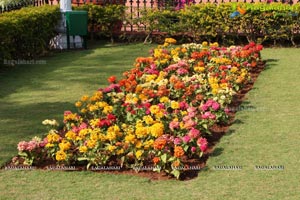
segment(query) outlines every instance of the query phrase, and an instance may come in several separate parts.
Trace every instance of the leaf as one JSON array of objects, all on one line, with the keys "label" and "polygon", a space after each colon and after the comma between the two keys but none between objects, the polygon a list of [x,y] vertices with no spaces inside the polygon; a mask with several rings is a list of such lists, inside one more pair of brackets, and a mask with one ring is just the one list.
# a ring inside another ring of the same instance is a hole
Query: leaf
[{"label": "leaf", "polygon": [[173,174],[178,180],[180,176],[180,171],[176,169],[175,169],[173,170],[172,170],[171,174]]},{"label": "leaf", "polygon": [[161,157],[161,159],[163,163],[167,163],[167,154],[163,154]]},{"label": "leaf", "polygon": [[78,157],[77,160],[79,161],[83,161],[90,160],[88,158],[84,157]]}]

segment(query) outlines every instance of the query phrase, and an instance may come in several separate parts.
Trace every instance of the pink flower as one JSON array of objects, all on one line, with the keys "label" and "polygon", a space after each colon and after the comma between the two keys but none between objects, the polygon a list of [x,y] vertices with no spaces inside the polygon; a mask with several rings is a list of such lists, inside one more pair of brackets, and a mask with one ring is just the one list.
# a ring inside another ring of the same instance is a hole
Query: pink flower
[{"label": "pink flower", "polygon": [[209,118],[214,120],[215,118],[216,120],[216,115],[212,114],[210,114]]},{"label": "pink flower", "polygon": [[72,112],[70,111],[64,111],[64,115],[66,116],[72,114]]},{"label": "pink flower", "polygon": [[226,114],[229,114],[230,112],[230,110],[227,106],[224,110]]},{"label": "pink flower", "polygon": [[27,149],[28,143],[26,141],[22,141],[18,143],[18,149],[19,151],[23,151]]},{"label": "pink flower", "polygon": [[202,119],[208,119],[210,117],[211,113],[212,112],[207,111],[209,112],[206,112],[203,114],[201,116]]},{"label": "pink flower", "polygon": [[174,141],[175,146],[176,145],[180,145],[182,141],[181,140],[180,138],[175,138]]},{"label": "pink flower", "polygon": [[196,113],[194,112],[189,112],[188,115],[188,117],[193,118],[191,117],[195,117]]},{"label": "pink flower", "polygon": [[188,143],[191,139],[188,135],[186,135],[182,137],[182,139],[184,143]]},{"label": "pink flower", "polygon": [[79,129],[80,130],[85,129],[89,126],[87,124],[83,122],[83,123],[80,124]]},{"label": "pink flower", "polygon": [[214,100],[210,99],[208,101],[207,99],[206,105],[209,107],[211,107],[213,103],[214,102],[216,102]]},{"label": "pink flower", "polygon": [[181,75],[189,73],[187,72],[189,71],[183,68],[181,68],[176,71],[178,75]]},{"label": "pink flower", "polygon": [[183,121],[186,122],[191,119],[190,118],[188,115],[183,117]]},{"label": "pink flower", "polygon": [[192,138],[193,139],[198,138],[200,134],[200,131],[194,128],[191,128],[191,129],[188,134],[188,136]]},{"label": "pink flower", "polygon": [[201,138],[203,137],[199,138],[197,141],[197,144],[200,148],[202,152],[205,152],[206,151],[208,146],[208,142],[207,142],[206,138]]},{"label": "pink flower", "polygon": [[186,121],[184,125],[185,128],[188,129],[189,129],[195,126],[196,124],[196,122],[190,119],[191,120]]},{"label": "pink flower", "polygon": [[182,110],[187,108],[188,106],[189,105],[185,102],[180,102],[179,105],[180,105],[180,109],[182,109]]},{"label": "pink flower", "polygon": [[212,106],[213,110],[218,110],[220,107],[219,103],[215,102],[213,102]]},{"label": "pink flower", "polygon": [[45,146],[48,142],[47,137],[46,137],[43,139],[44,140],[39,143],[39,147],[44,148],[42,147],[46,147]]},{"label": "pink flower", "polygon": [[194,107],[190,106],[189,108],[188,106],[187,112],[195,112],[197,109]]},{"label": "pink flower", "polygon": [[207,111],[207,110],[209,106],[208,106],[205,104],[201,106],[201,110],[203,111]]},{"label": "pink flower", "polygon": [[179,122],[177,121],[173,121],[169,123],[169,127],[173,132],[174,130],[174,129],[179,127]]},{"label": "pink flower", "polygon": [[26,150],[31,151],[37,147],[38,147],[38,143],[35,141],[29,141],[27,146]]},{"label": "pink flower", "polygon": [[196,152],[197,148],[193,146],[192,148],[191,146],[191,150],[193,153]]}]

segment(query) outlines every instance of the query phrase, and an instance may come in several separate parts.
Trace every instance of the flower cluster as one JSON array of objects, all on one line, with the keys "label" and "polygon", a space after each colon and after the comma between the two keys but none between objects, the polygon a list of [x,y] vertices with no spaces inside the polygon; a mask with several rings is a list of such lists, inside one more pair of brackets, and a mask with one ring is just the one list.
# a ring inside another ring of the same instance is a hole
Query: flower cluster
[{"label": "flower cluster", "polygon": [[[51,129],[44,140],[46,144],[42,148],[46,151],[48,156],[60,163],[85,164],[89,167],[114,163],[126,168],[139,167],[153,165],[157,171],[164,171],[173,175],[178,178],[181,172],[180,167],[184,166],[184,160],[201,157],[208,147],[206,136],[210,133],[210,127],[217,123],[226,123],[229,111],[228,107],[234,96],[250,79],[250,69],[255,67],[260,58],[261,45],[251,43],[245,47],[235,46],[227,48],[221,47],[216,43],[188,44],[173,47],[177,40],[168,37],[164,44],[151,51],[150,57],[140,57],[136,59],[134,68],[123,74],[123,79],[119,80],[114,76],[108,78],[109,85],[105,88],[101,88],[91,96],[83,96],[75,105],[78,109],[78,113],[64,112],[63,128],[58,130]],[[19,148],[20,151],[28,151],[27,146],[22,143]],[[53,126],[55,123],[44,122]]]}]

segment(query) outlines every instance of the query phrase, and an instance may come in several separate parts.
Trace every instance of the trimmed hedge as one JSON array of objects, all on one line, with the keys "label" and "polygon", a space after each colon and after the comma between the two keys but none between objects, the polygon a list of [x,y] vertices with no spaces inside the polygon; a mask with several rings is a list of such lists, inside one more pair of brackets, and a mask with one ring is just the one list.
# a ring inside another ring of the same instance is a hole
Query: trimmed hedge
[{"label": "trimmed hedge", "polygon": [[[156,31],[163,32],[170,36],[173,36],[177,34],[189,37],[194,41],[203,40],[214,41],[220,39],[225,41],[231,39],[237,39],[240,35],[249,41],[247,42],[253,41],[257,42],[272,41],[276,42],[282,40],[289,41],[296,46],[295,37],[300,35],[300,4],[290,5],[279,3],[273,3],[269,4],[263,3],[257,3],[253,4],[249,3],[226,3],[217,5],[208,3],[206,4],[199,4],[185,7],[185,8],[177,11],[171,10],[145,10],[138,23],[146,24],[146,30],[149,35]],[[236,16],[232,14],[242,8],[247,13]]]},{"label": "trimmed hedge", "polygon": [[101,35],[102,35],[110,37],[113,43],[113,32],[118,32],[121,30],[122,26],[122,21],[124,20],[125,16],[125,11],[126,7],[123,5],[117,5],[113,4],[102,6],[100,5],[87,4],[76,7],[73,7],[74,10],[84,10],[88,11],[88,20],[89,32],[90,32],[93,39],[95,31]]},{"label": "trimmed hedge", "polygon": [[3,64],[3,59],[27,59],[34,58],[44,53],[45,50],[47,50],[49,42],[56,34],[55,27],[58,23],[60,16],[59,7],[55,6],[42,6],[40,7],[27,7],[20,10],[4,13],[0,15],[0,43],[1,41],[0,50],[0,64]]}]

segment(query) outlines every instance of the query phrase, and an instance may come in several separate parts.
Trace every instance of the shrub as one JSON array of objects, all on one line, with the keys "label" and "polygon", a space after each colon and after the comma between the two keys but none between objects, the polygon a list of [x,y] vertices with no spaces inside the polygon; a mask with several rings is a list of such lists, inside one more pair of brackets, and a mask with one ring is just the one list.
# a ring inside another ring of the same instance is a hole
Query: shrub
[{"label": "shrub", "polygon": [[[288,5],[280,3],[273,3],[269,4],[263,3],[258,3],[254,4],[248,3],[225,3],[220,5],[210,4],[201,4],[186,6],[180,10],[144,10],[142,17],[139,19],[139,23],[144,24],[147,32],[150,36],[155,31],[162,31],[167,33],[167,36],[173,36],[175,33],[184,36],[190,37],[193,41],[204,40],[212,41],[218,39],[227,40],[233,36],[237,38],[241,36],[248,40],[248,42],[253,41],[275,41],[283,40],[292,42],[293,45],[296,45],[295,41],[295,37],[299,35],[299,23],[300,5]],[[235,17],[234,13],[241,9],[247,12],[240,14],[239,12]]]},{"label": "shrub", "polygon": [[55,27],[58,23],[60,16],[59,8],[55,6],[42,6],[40,7],[27,7],[20,10],[3,13],[0,17],[0,33],[1,31],[0,39],[1,43],[0,50],[0,60],[2,65],[4,59],[23,59],[34,58],[44,53],[45,50],[47,50],[49,42],[55,35]]},{"label": "shrub", "polygon": [[94,36],[94,32],[98,31],[103,35],[110,37],[113,43],[113,32],[116,31],[120,31],[122,26],[122,22],[124,18],[125,12],[125,6],[121,5],[116,5],[114,4],[102,6],[100,5],[99,5],[88,4],[77,7],[72,8],[75,10],[84,10],[88,11],[88,22],[89,30],[92,34],[92,38]]}]

